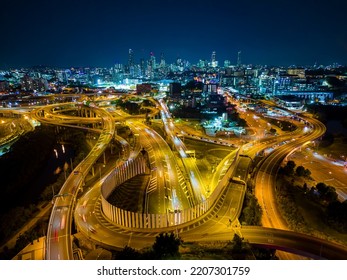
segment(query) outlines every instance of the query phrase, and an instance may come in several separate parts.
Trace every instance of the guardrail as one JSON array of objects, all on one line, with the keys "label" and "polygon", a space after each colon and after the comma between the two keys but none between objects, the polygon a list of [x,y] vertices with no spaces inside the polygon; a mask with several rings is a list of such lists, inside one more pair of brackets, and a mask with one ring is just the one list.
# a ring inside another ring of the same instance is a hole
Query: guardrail
[{"label": "guardrail", "polygon": [[146,172],[146,163],[139,155],[138,159],[128,163],[126,167],[125,166],[118,168],[106,178],[101,187],[101,200],[102,210],[105,216],[111,221],[120,226],[128,228],[147,229],[154,229],[163,228],[180,225],[194,220],[207,213],[218,200],[222,191],[229,183],[229,179],[232,175],[237,162],[238,152],[235,157],[224,177],[218,184],[210,196],[205,200],[189,208],[165,213],[144,213],[129,211],[115,206],[108,202],[107,199],[114,189],[127,180],[135,176]]}]

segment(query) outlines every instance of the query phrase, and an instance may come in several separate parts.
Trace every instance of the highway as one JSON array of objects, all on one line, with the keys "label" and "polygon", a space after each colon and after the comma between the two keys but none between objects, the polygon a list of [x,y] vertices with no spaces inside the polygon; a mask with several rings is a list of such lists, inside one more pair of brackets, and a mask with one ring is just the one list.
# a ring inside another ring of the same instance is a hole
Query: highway
[{"label": "highway", "polygon": [[175,129],[171,115],[166,105],[162,99],[160,99],[159,103],[161,107],[161,115],[165,130],[167,136],[173,144],[175,148],[179,153],[187,175],[189,178],[193,196],[192,199],[195,204],[205,201],[208,194],[207,187],[205,182],[201,176],[200,172],[197,167],[194,159],[190,157],[186,148],[184,144],[175,134]]},{"label": "highway", "polygon": [[[217,203],[207,214],[194,221],[189,223],[166,228],[165,232],[176,232],[185,242],[206,241],[213,242],[226,241],[230,241],[235,233],[238,234],[251,244],[263,247],[272,248],[297,255],[299,255],[314,259],[345,259],[347,248],[335,243],[331,242],[308,235],[286,230],[281,230],[273,228],[246,226],[241,226],[236,223],[232,223],[239,215],[238,211],[242,206],[243,197],[245,193],[245,185],[241,183],[230,183],[221,193]],[[76,207],[75,219],[78,223],[79,229],[92,241],[103,246],[121,249],[127,246],[137,249],[141,249],[152,245],[158,233],[163,232],[159,229],[149,229],[145,230],[127,229],[116,226],[107,221],[102,215],[100,202],[97,198],[100,191],[100,185],[99,184],[87,192],[84,198],[80,200]],[[235,169],[242,169],[244,164],[241,164],[240,168]],[[86,221],[81,218],[84,214]]]},{"label": "highway", "polygon": [[[262,223],[263,227],[269,227],[279,229],[288,230],[288,226],[281,215],[278,209],[276,197],[276,176],[279,168],[286,156],[291,153],[299,147],[303,146],[311,141],[316,139],[325,133],[325,126],[317,120],[307,118],[306,120],[310,122],[313,128],[308,131],[304,128],[302,130],[298,129],[294,132],[291,133],[291,139],[286,140],[283,145],[277,147],[274,151],[267,155],[263,161],[262,160],[257,168],[255,180],[255,194],[259,203],[263,210]],[[288,258],[290,259],[298,257],[283,254],[281,258]]]},{"label": "highway", "polygon": [[257,227],[243,227],[241,231],[243,237],[249,242],[254,245],[259,244],[268,248],[272,248],[280,250],[313,259],[346,260],[346,248],[338,244],[334,243],[318,238],[296,232],[285,230],[280,230],[275,228]]},{"label": "highway", "polygon": [[[262,221],[262,226],[277,229],[288,230],[288,226],[281,215],[278,210],[276,198],[276,184],[275,184],[277,172],[284,159],[287,159],[289,155],[305,146],[321,136],[325,133],[326,129],[324,125],[318,121],[308,116],[302,116],[303,121],[290,120],[297,126],[296,130],[290,133],[285,133],[280,136],[261,139],[258,134],[254,137],[255,141],[245,145],[241,149],[240,153],[253,158],[259,154],[259,151],[265,150],[264,157],[256,167],[253,173],[255,181],[255,194],[263,210]],[[261,119],[258,117],[254,117],[252,113],[248,111],[244,116],[250,123],[254,122],[253,126],[258,127],[265,131],[268,124],[260,125]],[[280,251],[279,255],[281,259],[300,259],[300,256],[287,254]],[[287,250],[287,252],[298,253],[293,251]],[[303,256],[308,257],[308,255],[303,254]]]},{"label": "highway", "polygon": [[327,185],[331,186],[335,188],[338,195],[338,198],[341,202],[347,199],[347,182],[346,184],[347,168],[343,165],[345,165],[345,161],[341,159],[339,160],[329,158],[320,151],[316,151],[316,149],[311,145],[298,150],[288,156],[286,160],[291,160],[295,162],[296,166],[303,166],[311,171],[311,176],[314,180],[308,183],[309,187],[310,186],[319,182],[323,182]]},{"label": "highway", "polygon": [[167,213],[167,211],[171,211],[188,208],[190,204],[189,199],[191,195],[188,187],[179,169],[178,165],[176,161],[176,157],[166,141],[156,132],[139,121],[129,121],[127,123],[131,129],[141,136],[139,139],[141,145],[148,154],[151,171],[151,181],[146,191],[146,213]]},{"label": "highway", "polygon": [[[115,131],[115,125],[111,115],[106,111],[101,109],[93,108],[96,114],[100,115],[104,125],[102,131],[96,144],[86,157],[75,169],[69,176],[62,187],[58,195],[53,198],[53,206],[48,226],[46,242],[46,260],[64,260],[73,259],[72,244],[71,236],[72,218],[77,194],[83,187],[84,179],[95,162],[101,156],[112,139]],[[45,106],[44,109],[36,109],[31,112],[32,117],[41,122],[62,125],[66,116],[58,114],[54,114],[54,118],[50,118],[50,111],[58,105],[53,105],[51,106]],[[61,106],[69,106],[69,104],[61,104]]]},{"label": "highway", "polygon": [[[194,221],[159,230],[152,229],[144,230],[126,229],[110,223],[103,215],[100,200],[100,188],[103,178],[76,202],[77,193],[82,190],[84,179],[95,162],[104,152],[108,144],[115,136],[115,120],[124,120],[138,136],[139,145],[148,152],[151,171],[151,182],[146,191],[148,212],[162,213],[188,207],[203,200],[210,195],[208,187],[201,177],[193,158],[188,158],[183,142],[177,137],[172,120],[164,103],[160,101],[162,118],[169,143],[162,139],[159,135],[134,117],[121,113],[116,116],[111,115],[108,111],[100,108],[88,108],[96,115],[82,117],[59,114],[64,111],[75,110],[73,103],[56,104],[36,109],[31,112],[31,117],[40,122],[45,122],[54,125],[64,125],[86,129],[100,133],[99,139],[92,150],[67,179],[60,192],[55,198],[47,233],[47,246],[46,259],[73,259],[71,236],[72,216],[74,215],[77,228],[94,242],[116,248],[122,248],[126,245],[136,248],[141,248],[152,243],[156,235],[163,230],[176,232],[187,241],[207,239],[215,242],[224,235],[229,241],[234,233],[241,234],[251,243],[266,246],[272,246],[282,250],[316,258],[334,258],[333,252],[336,252],[335,258],[340,258],[339,252],[333,249],[336,244],[307,236],[298,240],[308,243],[305,238],[311,240],[312,244],[316,241],[316,245],[308,246],[297,246],[289,240],[297,237],[293,231],[287,234],[288,228],[278,212],[274,197],[275,191],[275,177],[278,169],[285,157],[298,147],[321,136],[325,131],[325,127],[318,121],[307,118],[313,129],[308,130],[301,126],[294,132],[274,137],[259,138],[264,132],[257,130],[260,134],[254,140],[228,156],[219,165],[212,180],[212,190],[217,190],[219,198],[208,212]],[[262,224],[266,228],[241,228],[237,222],[241,210],[248,177],[248,168],[257,153],[270,147],[273,151],[268,153],[255,169],[255,193],[264,211]],[[183,172],[179,170],[176,157],[168,143],[176,147],[185,168]],[[139,150],[135,151],[127,150],[123,159],[135,157]],[[274,236],[273,229],[280,237],[264,239],[264,236]],[[238,182],[226,183],[230,176],[234,177]],[[183,181],[184,176],[189,176],[189,184]],[[95,124],[91,127],[84,128],[80,125]],[[235,161],[235,170],[229,168]],[[317,244],[322,244],[317,254]],[[340,247],[341,254],[347,250]],[[129,150],[129,145],[124,144]]]},{"label": "highway", "polygon": [[[123,118],[136,136],[136,138],[142,148],[148,153],[151,176],[150,183],[146,190],[146,198],[145,213],[166,213],[169,211],[173,211],[188,208],[192,202],[191,197],[193,197],[190,187],[185,178],[178,165],[176,156],[166,141],[155,131],[146,125],[141,120],[143,116],[139,115],[135,117],[117,109],[114,115]],[[154,113],[158,113],[158,110],[156,109]]]},{"label": "highway", "polygon": [[266,227],[272,227],[280,229],[287,229],[287,226],[281,217],[276,205],[275,192],[275,180],[277,172],[281,164],[287,155],[291,153],[292,151],[308,142],[316,139],[325,133],[325,126],[317,120],[311,119],[307,119],[314,127],[309,133],[303,134],[297,134],[292,135],[293,139],[289,142],[283,145],[278,147],[261,162],[256,176],[256,183],[255,194],[258,199],[259,203],[264,211],[262,225]]}]

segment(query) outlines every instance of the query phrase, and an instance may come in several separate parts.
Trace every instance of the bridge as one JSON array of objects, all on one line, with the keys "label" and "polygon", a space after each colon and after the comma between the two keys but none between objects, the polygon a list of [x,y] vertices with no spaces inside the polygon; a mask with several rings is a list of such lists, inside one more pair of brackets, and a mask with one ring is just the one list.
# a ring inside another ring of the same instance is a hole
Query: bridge
[{"label": "bridge", "polygon": [[[187,237],[195,235],[194,230],[199,230],[213,222],[210,218],[226,206],[229,212],[224,212],[223,217],[234,220],[238,218],[242,205],[243,197],[247,184],[247,175],[248,171],[246,162],[253,158],[251,148],[244,158],[238,153],[234,155],[230,161],[226,172],[219,171],[219,177],[223,173],[222,180],[217,180],[212,193],[208,193],[206,187],[202,187],[203,196],[199,195],[200,199],[187,199],[188,196],[194,197],[192,186],[186,183],[174,190],[169,187],[164,190],[164,201],[172,200],[176,191],[186,193],[186,199],[177,211],[167,211],[167,203],[164,209],[164,213],[160,211],[156,213],[138,213],[118,208],[110,204],[107,200],[108,195],[121,184],[137,175],[150,172],[158,181],[162,168],[148,170],[148,164],[141,154],[140,149],[132,150],[124,139],[116,139],[122,143],[127,151],[123,159],[107,177],[103,179],[96,193],[97,197],[96,202],[92,207],[100,207],[102,215],[115,226],[121,228],[125,228],[135,242],[138,232],[147,232],[149,240],[153,240],[153,238],[158,232],[175,231]],[[98,141],[90,153],[76,168],[67,179],[59,194],[70,193],[70,196],[59,195],[55,200],[49,224],[47,235],[47,246],[46,259],[73,259],[71,239],[71,230],[72,216],[77,213],[80,206],[76,200],[78,194],[83,188],[84,180],[87,174],[93,170],[93,166],[102,155],[112,139],[115,139],[115,117],[105,110],[98,108],[79,108],[72,104],[60,104],[57,110],[57,105],[47,106],[32,111],[31,116],[39,121],[59,126],[71,126],[92,131],[100,134]],[[278,249],[290,251],[315,258],[339,258],[347,250],[339,245],[341,255],[335,248],[337,244],[320,240],[316,242],[322,244],[318,253],[315,245],[311,251],[310,246],[297,248],[289,240],[295,237],[295,233],[282,233],[281,238],[271,243],[271,237],[266,240],[260,238],[259,235],[270,236],[274,234],[271,229],[244,228],[236,230],[252,243],[264,246],[274,246]],[[298,133],[299,142],[294,141],[288,145],[289,149],[318,137],[323,133],[321,128],[318,133],[313,129],[310,133],[306,133],[300,138]],[[151,152],[151,145],[147,145],[151,163],[156,167],[162,166],[155,161],[158,156]],[[237,192],[238,202],[234,205],[230,205],[231,192]],[[126,122],[135,130],[141,126],[130,121],[133,117],[126,116]],[[79,111],[79,116],[68,116],[61,113],[69,110],[75,110]],[[293,134],[272,140],[273,143],[293,138]],[[269,144],[259,141],[258,146],[254,145],[254,149],[265,148]],[[166,185],[172,180],[169,176],[161,179],[161,184]],[[162,155],[169,166],[176,166],[175,162]],[[241,184],[235,184],[228,180],[232,177],[239,178]],[[84,233],[84,228],[78,218],[76,222],[80,231]],[[282,150],[278,159],[278,163],[288,151]],[[141,133],[152,134],[146,127],[142,127]],[[235,173],[240,167],[247,172],[239,174]],[[107,240],[102,241],[95,235],[95,240],[101,244]],[[272,168],[270,174],[275,174],[276,168]],[[86,234],[90,236],[91,230],[89,226]],[[313,124],[318,125],[318,121],[310,120]],[[108,244],[117,248],[120,244]],[[159,190],[157,200],[162,195]],[[229,241],[231,237],[229,229],[228,235]],[[167,127],[173,126],[169,121]],[[144,145],[146,141],[138,141]],[[124,120],[124,115],[118,118]],[[101,232],[99,224],[98,232]],[[115,237],[118,233],[112,233]],[[335,257],[332,252],[336,252]],[[196,236],[196,240],[200,239]]]}]

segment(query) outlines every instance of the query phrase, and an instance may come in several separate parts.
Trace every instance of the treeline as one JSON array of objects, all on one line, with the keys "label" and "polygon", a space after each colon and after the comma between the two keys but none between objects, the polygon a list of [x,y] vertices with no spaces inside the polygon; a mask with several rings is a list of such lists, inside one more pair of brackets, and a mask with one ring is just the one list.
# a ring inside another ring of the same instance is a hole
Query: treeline
[{"label": "treeline", "polygon": [[332,186],[327,185],[323,182],[319,182],[314,186],[308,187],[306,182],[298,188],[295,182],[295,176],[310,179],[311,172],[302,166],[296,166],[295,161],[288,161],[286,165],[280,168],[279,173],[280,178],[282,181],[277,187],[278,193],[281,199],[281,205],[286,211],[289,219],[291,220],[291,224],[299,227],[305,225],[305,222],[297,206],[295,205],[293,191],[300,191],[307,200],[319,206],[325,216],[321,217],[324,222],[336,230],[342,233],[347,233],[347,200],[342,202],[338,200],[338,195],[335,188]]},{"label": "treeline", "polygon": [[119,251],[112,251],[112,259],[117,260],[117,259],[122,260],[143,260],[148,259],[152,260],[171,259],[180,259],[181,255],[179,251],[179,247],[183,242],[181,238],[177,236],[173,233],[160,233],[156,238],[154,243],[151,248],[141,251],[136,250],[133,248],[126,246],[123,250]]},{"label": "treeline", "polygon": [[252,194],[248,192],[247,191],[244,199],[242,211],[239,220],[241,224],[247,225],[260,226],[261,224],[262,212],[263,214],[262,209],[258,202],[257,198]]},{"label": "treeline", "polygon": [[148,108],[142,108],[145,107],[153,107],[156,105],[152,103],[152,101],[145,99],[143,99],[139,97],[140,98],[134,98],[131,100],[124,98],[117,99],[117,100],[112,102],[112,103],[126,111],[131,115],[144,114],[147,112]]},{"label": "treeline", "polygon": [[213,244],[210,246],[197,243],[186,243],[178,236],[173,233],[160,233],[156,238],[152,246],[143,250],[139,250],[126,246],[120,251],[112,251],[112,260],[184,260],[219,259],[236,260],[255,259],[263,260],[278,259],[275,255],[276,249],[265,249],[252,246],[235,233],[234,238],[220,247]]},{"label": "treeline", "polygon": [[[10,260],[14,258],[17,254],[29,244],[33,244],[35,242],[41,237],[45,235],[47,231],[49,217],[44,217],[46,218],[37,222],[35,226],[22,234],[17,238],[15,246],[12,248],[5,246],[2,252],[0,252],[0,260]],[[17,209],[8,215],[15,214],[12,216],[12,220],[8,219],[7,221],[12,221],[15,223],[17,222],[18,224],[27,222],[32,217],[29,213],[35,213],[33,209],[21,207],[21,209]],[[12,230],[13,234],[13,225],[9,224],[9,230]],[[28,215],[21,215],[26,212]]]}]

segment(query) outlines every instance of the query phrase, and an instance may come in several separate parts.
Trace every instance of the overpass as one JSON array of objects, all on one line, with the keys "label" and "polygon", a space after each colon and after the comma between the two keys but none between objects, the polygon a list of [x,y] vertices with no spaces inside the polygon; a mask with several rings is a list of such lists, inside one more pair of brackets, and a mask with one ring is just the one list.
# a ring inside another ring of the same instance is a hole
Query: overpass
[{"label": "overpass", "polygon": [[[113,138],[115,127],[112,117],[107,111],[96,108],[90,109],[99,115],[103,123],[102,131],[96,144],[84,160],[83,159],[69,176],[60,190],[59,195],[55,198],[48,226],[46,242],[46,254],[45,258],[50,260],[67,259],[73,259],[71,233],[72,217],[78,192],[83,188],[84,180],[87,175],[97,160],[104,152],[107,146]],[[47,106],[43,109],[37,109],[32,112],[32,117],[37,119],[38,121],[57,125],[64,125],[65,116],[57,114],[54,114],[54,119],[47,111],[56,107],[57,105]],[[64,104],[61,106],[71,106],[71,104]]]},{"label": "overpass", "polygon": [[[52,244],[57,243],[61,244],[63,242],[62,247],[68,248],[69,244],[69,241],[61,241],[65,238],[62,236],[69,236],[69,231],[63,231],[64,235],[56,232],[64,230],[65,226],[62,226],[62,220],[67,227],[70,224],[65,221],[68,216],[71,221],[72,209],[74,208],[76,187],[71,189],[72,184],[79,188],[82,181],[83,175],[79,181],[69,181],[69,177],[65,184],[64,190],[72,191],[70,196],[66,196],[58,197],[50,220],[50,228],[47,235],[50,243],[47,247],[49,254],[47,255],[47,259],[72,259],[71,252],[65,253],[64,250],[71,250],[58,248],[52,255]],[[201,226],[202,220],[204,225],[209,222],[205,219],[207,217],[216,211],[211,205],[217,206],[214,204],[200,207],[197,208],[194,215],[184,214],[180,217],[190,217],[187,219],[177,219],[177,215],[165,221],[165,215],[159,218],[155,215],[148,228],[151,233],[163,232],[177,230],[182,234],[189,233],[191,225],[198,224],[197,229]],[[95,161],[95,158],[99,156],[100,148],[105,148],[104,145],[110,140],[108,136],[112,135],[112,125],[114,130],[114,125],[113,118],[104,110],[93,108],[100,115],[98,120],[93,120],[96,122],[102,120],[101,134],[98,142],[93,151],[92,155],[86,158],[82,169],[80,170],[82,175],[86,173]],[[267,228],[264,232],[259,229],[254,228],[249,230],[244,228],[240,232],[252,243],[264,246],[279,246],[276,248],[288,249],[288,252],[293,245],[295,252],[298,253],[305,248],[297,248],[288,240],[296,236],[292,234],[282,234],[281,239],[285,240],[283,244],[279,242],[275,244],[270,242],[271,241],[258,240],[256,234],[252,234],[252,232],[260,232],[259,235],[267,234],[268,230]],[[118,222],[123,221],[120,226],[122,227],[127,226],[130,236],[131,234],[133,240],[136,240],[136,235],[139,229],[143,230],[143,225],[146,223],[141,223],[139,218],[135,218],[134,213],[122,213]],[[334,256],[324,252],[329,246],[325,244],[321,249],[320,253],[325,253],[323,254],[317,254],[317,250],[310,252],[310,248],[306,248],[308,251],[303,251],[311,256],[326,258]],[[227,183],[226,187],[216,188],[214,200],[217,201],[221,194],[225,197],[226,195],[225,191],[228,191],[231,185]],[[62,118],[54,116],[50,121],[52,124],[61,125],[65,122],[61,120]],[[172,227],[167,221],[180,221],[179,223],[174,222]],[[50,117],[44,116],[42,121],[47,121]],[[232,174],[226,173],[225,179]],[[227,237],[230,241],[230,231]],[[238,210],[243,204],[239,203]],[[313,133],[312,133],[311,137],[318,135]],[[310,138],[302,138],[306,141]],[[56,219],[53,215],[54,212],[57,217]],[[327,249],[328,251],[333,252],[334,250]],[[335,244],[330,246],[334,248]],[[321,240],[318,241],[322,244]],[[294,136],[288,136],[289,138]],[[227,201],[222,199],[222,201]]]},{"label": "overpass", "polygon": [[307,257],[313,259],[342,260],[346,260],[347,256],[347,247],[336,243],[330,242],[326,240],[314,237],[309,235],[291,231],[272,228],[246,226],[241,228],[240,231],[243,238],[251,244],[266,248],[271,248]]}]

